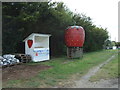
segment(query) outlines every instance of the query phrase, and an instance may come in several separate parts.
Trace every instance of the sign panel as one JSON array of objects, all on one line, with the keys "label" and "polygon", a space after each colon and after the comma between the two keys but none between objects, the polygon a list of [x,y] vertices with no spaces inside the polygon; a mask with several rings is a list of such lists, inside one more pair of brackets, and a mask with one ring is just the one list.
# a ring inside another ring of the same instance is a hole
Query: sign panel
[{"label": "sign panel", "polygon": [[34,54],[34,59],[36,62],[39,61],[48,60],[49,58],[49,48],[36,48],[33,50]]}]

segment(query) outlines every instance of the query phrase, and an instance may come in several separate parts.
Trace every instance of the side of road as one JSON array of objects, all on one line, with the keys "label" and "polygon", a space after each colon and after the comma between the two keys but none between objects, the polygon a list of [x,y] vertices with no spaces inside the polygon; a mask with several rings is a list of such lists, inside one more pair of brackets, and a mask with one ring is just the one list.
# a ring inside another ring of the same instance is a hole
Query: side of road
[{"label": "side of road", "polygon": [[100,69],[102,67],[115,58],[115,55],[112,56],[107,60],[103,63],[98,66],[95,67],[89,70],[89,72],[87,74],[80,78],[80,80],[74,82],[76,83],[72,86],[70,87],[75,88],[118,88],[118,79],[117,78],[115,79],[105,80],[101,79],[100,81],[94,82],[89,81],[90,77],[96,74],[96,71],[97,73]]}]

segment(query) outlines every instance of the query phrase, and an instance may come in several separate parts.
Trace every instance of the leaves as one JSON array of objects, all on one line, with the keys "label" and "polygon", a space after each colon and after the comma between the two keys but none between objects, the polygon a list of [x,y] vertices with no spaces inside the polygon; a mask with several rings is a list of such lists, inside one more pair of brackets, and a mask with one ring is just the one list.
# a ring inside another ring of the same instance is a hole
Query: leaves
[{"label": "leaves", "polygon": [[[50,38],[50,42],[51,52],[53,56],[58,55],[62,55],[66,53],[66,48],[64,42],[64,30],[69,26],[74,25],[78,25],[83,27],[85,31],[85,39],[84,50],[87,51],[93,51],[102,49],[102,46],[104,42],[108,37],[108,32],[104,29],[100,27],[95,27],[97,26],[93,25],[91,18],[83,14],[78,14],[71,12],[63,2],[53,2],[49,1],[49,2],[12,2],[14,3],[8,2],[3,3],[3,22],[3,53],[10,53],[21,52],[24,46],[20,46],[23,44],[18,44],[24,40],[29,34],[34,33],[41,33],[50,34],[53,36]],[[21,47],[21,51],[16,48],[20,47],[19,48]]]}]

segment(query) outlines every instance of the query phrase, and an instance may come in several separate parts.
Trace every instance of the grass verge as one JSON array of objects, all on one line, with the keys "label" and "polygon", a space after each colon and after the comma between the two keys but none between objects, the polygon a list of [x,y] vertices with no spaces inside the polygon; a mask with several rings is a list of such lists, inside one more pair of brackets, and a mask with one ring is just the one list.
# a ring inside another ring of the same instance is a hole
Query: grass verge
[{"label": "grass verge", "polygon": [[97,75],[92,76],[90,79],[90,81],[94,82],[95,81],[99,81],[101,79],[107,79],[118,78],[119,75],[120,77],[120,73],[118,73],[118,54],[116,54],[114,59],[107,64],[102,67],[96,74]]},{"label": "grass verge", "polygon": [[[49,60],[51,61],[36,63],[27,63],[31,65],[35,65],[42,64],[51,66],[53,67],[47,70],[45,70],[41,72],[35,76],[33,76],[33,77],[26,80],[27,79],[15,80],[11,80],[5,83],[3,81],[4,85],[3,87],[9,87],[7,88],[11,87],[20,88],[20,87],[25,88],[42,88],[47,87],[45,88],[64,85],[69,80],[73,80],[79,78],[85,74],[86,74],[88,70],[94,66],[95,66],[103,62],[109,58],[114,54],[117,52],[114,50],[104,50],[102,51],[87,53],[85,53],[82,59],[68,59],[65,57],[56,58]],[[76,77],[73,79],[73,76],[76,76],[78,77]]]}]

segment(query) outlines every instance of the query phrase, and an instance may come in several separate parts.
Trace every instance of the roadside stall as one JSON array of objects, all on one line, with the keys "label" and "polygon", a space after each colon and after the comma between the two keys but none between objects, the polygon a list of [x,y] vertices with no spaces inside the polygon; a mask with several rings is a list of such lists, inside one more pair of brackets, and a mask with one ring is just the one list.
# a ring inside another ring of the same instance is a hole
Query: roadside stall
[{"label": "roadside stall", "polygon": [[52,35],[47,34],[43,34],[33,33],[30,35],[24,40],[25,44],[25,54],[27,54],[31,55],[33,63],[34,62],[36,62],[48,60],[50,59],[50,55],[48,54],[50,54],[49,49],[50,51],[49,46],[49,37]]}]

